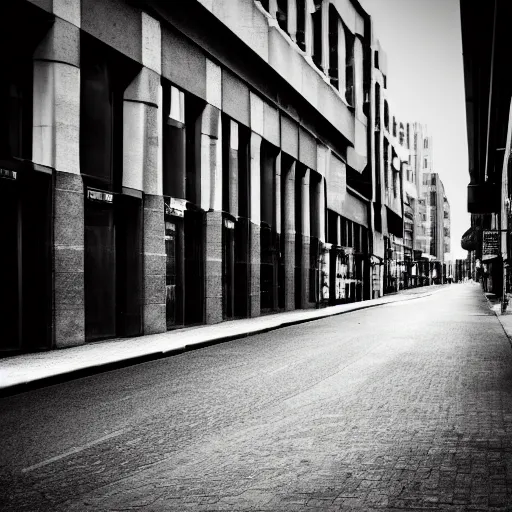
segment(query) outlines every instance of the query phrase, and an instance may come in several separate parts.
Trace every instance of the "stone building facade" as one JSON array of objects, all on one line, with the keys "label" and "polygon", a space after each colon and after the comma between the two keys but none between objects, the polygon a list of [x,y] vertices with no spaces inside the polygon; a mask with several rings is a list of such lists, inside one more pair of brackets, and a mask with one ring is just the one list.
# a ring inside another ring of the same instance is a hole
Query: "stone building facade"
[{"label": "stone building facade", "polygon": [[[374,280],[372,254],[384,258],[384,235],[372,237],[376,210],[380,211],[380,232],[400,236],[401,201],[381,182],[377,209],[370,151],[370,129],[373,59],[370,17],[355,0],[192,0],[185,2],[110,0],[5,0],[0,7],[2,47],[1,64],[6,77],[1,89],[0,186],[2,217],[2,272],[0,351],[4,353],[73,346],[96,340],[163,332],[182,326],[366,299],[382,293],[382,276]],[[392,170],[393,181],[401,174]]]}]

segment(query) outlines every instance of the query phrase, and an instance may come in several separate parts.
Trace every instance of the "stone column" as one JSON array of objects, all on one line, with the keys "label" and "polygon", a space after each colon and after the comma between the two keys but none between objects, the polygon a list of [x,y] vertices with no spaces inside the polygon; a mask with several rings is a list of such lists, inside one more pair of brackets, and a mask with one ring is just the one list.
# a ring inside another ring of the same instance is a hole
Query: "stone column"
[{"label": "stone column", "polygon": [[223,318],[222,261],[222,171],[221,110],[208,103],[202,113],[201,128],[201,207],[206,211],[205,228],[205,323],[210,324],[221,322]]},{"label": "stone column", "polygon": [[166,331],[166,292],[165,285],[166,261],[164,235],[165,235],[162,173],[160,161],[161,136],[160,129],[161,95],[160,74],[144,66],[125,91],[123,113],[123,187],[144,192],[143,197],[143,294],[142,298],[143,316],[143,334],[152,334]]},{"label": "stone column", "polygon": [[277,2],[277,0],[269,0],[269,14],[274,18],[276,18],[278,5]]},{"label": "stone column", "polygon": [[162,166],[162,123],[161,119],[162,99],[162,89],[160,84],[161,64],[161,31],[159,22],[143,12],[141,16],[142,28],[142,69],[125,91],[123,113],[123,187],[143,191],[143,330],[144,334],[166,332],[166,296],[165,281],[166,269],[164,209]]},{"label": "stone column", "polygon": [[313,52],[313,38],[314,40],[313,28],[312,11],[310,9],[315,7],[310,6],[313,2],[313,0],[306,0],[305,17],[305,43],[306,53],[311,59]]},{"label": "stone column", "polygon": [[54,253],[54,270],[53,333],[54,345],[59,348],[82,344],[85,340],[84,279],[84,204],[82,180],[80,174],[79,143],[80,108],[80,3],[75,1],[63,6],[63,13],[68,21],[56,17],[53,25],[34,53],[33,100],[33,162],[55,168],[54,213],[53,225],[54,229],[53,249]]},{"label": "stone column", "polygon": [[276,233],[280,235],[282,231],[281,220],[281,206],[282,202],[281,193],[281,153],[280,151],[276,157],[275,164],[275,194],[274,213],[273,224],[275,228]]},{"label": "stone column", "polygon": [[282,282],[280,278],[284,269],[283,264],[283,255],[281,251],[282,245],[281,232],[282,234],[281,217],[281,151],[276,155],[275,162],[275,169],[274,182],[275,198],[273,210],[274,214],[272,223],[276,234],[276,263],[277,267],[275,275],[276,275],[276,281],[274,287],[274,305],[276,309],[281,307],[280,304],[280,286]]},{"label": "stone column", "polygon": [[250,143],[250,220],[249,235],[250,259],[249,278],[250,284],[249,291],[250,303],[249,308],[251,317],[255,317],[260,315],[260,279],[261,257],[261,239],[260,234],[261,212],[260,173],[260,154],[262,137],[252,131]]},{"label": "stone column", "polygon": [[238,123],[234,121],[230,121],[230,142],[229,165],[228,173],[229,171],[229,198],[228,203],[229,213],[235,217],[238,217],[238,158],[239,142]]},{"label": "stone column", "polygon": [[321,16],[322,38],[322,67],[325,74],[329,76],[330,59],[329,36],[329,10],[330,0],[323,0],[321,7]]},{"label": "stone column", "polygon": [[302,185],[301,189],[302,197],[302,210],[301,214],[302,218],[302,250],[302,265],[303,277],[301,282],[302,290],[302,308],[306,308],[310,307],[309,295],[310,285],[310,203],[310,170],[306,169],[302,178]]},{"label": "stone column", "polygon": [[289,311],[295,309],[295,238],[296,234],[295,223],[295,169],[296,165],[295,160],[288,169],[283,169],[283,179],[285,180],[284,191],[284,223],[283,227],[284,245],[285,273],[285,310]]},{"label": "stone column", "polygon": [[288,9],[287,16],[287,31],[291,39],[296,43],[297,25],[297,9],[296,0],[288,0],[287,5]]}]

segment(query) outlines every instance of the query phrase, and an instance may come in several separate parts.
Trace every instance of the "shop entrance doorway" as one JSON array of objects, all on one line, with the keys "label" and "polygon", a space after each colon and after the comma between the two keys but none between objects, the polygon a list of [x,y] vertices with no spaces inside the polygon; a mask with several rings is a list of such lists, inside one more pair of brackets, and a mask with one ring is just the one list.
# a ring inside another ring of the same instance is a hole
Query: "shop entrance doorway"
[{"label": "shop entrance doorway", "polygon": [[52,306],[51,226],[52,212],[52,175],[41,172],[14,171],[1,167],[0,172],[0,239],[2,243],[0,254],[0,353],[10,352],[31,351],[51,348]]}]

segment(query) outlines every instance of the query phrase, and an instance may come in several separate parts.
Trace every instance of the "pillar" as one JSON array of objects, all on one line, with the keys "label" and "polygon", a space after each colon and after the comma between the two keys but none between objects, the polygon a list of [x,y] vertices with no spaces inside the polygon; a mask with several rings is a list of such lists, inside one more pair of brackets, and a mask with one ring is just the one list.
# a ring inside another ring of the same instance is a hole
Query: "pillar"
[{"label": "pillar", "polygon": [[277,256],[276,260],[277,268],[277,281],[275,285],[275,296],[274,305],[276,309],[283,307],[282,301],[284,290],[284,270],[282,248],[282,240],[281,238],[282,228],[281,224],[282,220],[281,208],[282,200],[281,196],[282,192],[281,185],[281,152],[279,152],[276,157],[275,162],[275,176],[274,187],[275,195],[273,212],[274,210],[273,225],[276,233],[277,247],[276,245]]},{"label": "pillar", "polygon": [[284,222],[282,227],[283,231],[284,241],[285,287],[285,310],[287,311],[295,309],[295,237],[296,233],[295,224],[295,183],[296,163],[292,162],[289,168],[283,169],[284,189]]},{"label": "pillar", "polygon": [[142,235],[143,267],[142,318],[144,335],[166,332],[166,268],[164,211],[162,165],[162,123],[161,119],[162,99],[162,89],[160,84],[161,62],[161,34],[159,21],[142,12],[143,47],[142,52],[143,67],[125,91],[123,109],[123,187],[143,192],[143,231]]},{"label": "pillar", "polygon": [[302,242],[303,246],[302,255],[302,270],[303,274],[301,282],[302,290],[302,302],[301,307],[304,308],[310,307],[309,295],[310,285],[310,202],[310,170],[306,169],[302,178],[302,184],[301,188],[302,202],[301,222],[302,226]]},{"label": "pillar", "polygon": [[230,129],[229,131],[230,137],[229,168],[226,172],[229,172],[229,194],[228,205],[229,213],[235,217],[238,217],[238,196],[239,192],[238,187],[238,177],[239,167],[238,163],[239,139],[238,123],[234,121],[230,121]]},{"label": "pillar", "polygon": [[150,334],[166,332],[165,252],[164,234],[165,235],[162,173],[160,164],[159,151],[161,137],[159,127],[160,122],[159,113],[161,106],[161,95],[160,76],[144,66],[125,91],[123,111],[123,187],[143,192],[143,315],[143,333]]},{"label": "pillar", "polygon": [[297,9],[296,0],[288,0],[287,5],[288,9],[287,16],[287,31],[291,39],[296,43],[297,25]]},{"label": "pillar", "polygon": [[250,300],[249,309],[251,317],[260,316],[260,277],[261,255],[261,245],[260,230],[261,214],[260,173],[260,154],[262,137],[252,131],[250,143],[250,210],[249,245],[250,249],[249,278],[250,282],[249,289],[249,296]]},{"label": "pillar", "polygon": [[206,211],[205,228],[205,321],[208,325],[223,321],[222,253],[222,168],[221,111],[215,106],[207,104],[202,114],[201,127],[201,207]]},{"label": "pillar", "polygon": [[277,4],[277,0],[269,0],[269,14],[274,18],[276,18],[278,5]]},{"label": "pillar", "polygon": [[313,30],[313,24],[312,15],[314,11],[314,5],[312,0],[306,0],[305,5],[305,43],[306,53],[311,59],[313,52],[313,41],[314,37]]},{"label": "pillar", "polygon": [[79,67],[80,51],[80,5],[78,1],[73,1],[62,7],[69,7],[69,21],[57,18],[51,28],[34,53],[33,98],[33,162],[55,168],[54,211],[54,238],[53,242],[54,262],[54,274],[53,327],[54,345],[59,348],[83,344],[85,340],[84,279],[84,204],[82,180],[80,174],[79,144],[80,106],[80,71]]}]

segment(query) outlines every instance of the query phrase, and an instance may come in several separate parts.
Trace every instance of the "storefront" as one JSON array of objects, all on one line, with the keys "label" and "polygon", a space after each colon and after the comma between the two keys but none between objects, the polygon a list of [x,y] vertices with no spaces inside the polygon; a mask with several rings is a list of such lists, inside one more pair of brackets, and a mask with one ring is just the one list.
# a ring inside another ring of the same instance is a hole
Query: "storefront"
[{"label": "storefront", "polygon": [[0,326],[0,351],[29,351],[51,348],[52,304],[52,200],[53,178],[51,169],[33,165],[29,162],[0,160],[0,239],[2,243],[0,254],[0,311],[2,312]]},{"label": "storefront", "polygon": [[204,212],[185,200],[165,197],[164,201],[165,209],[165,240],[166,262],[166,325],[168,330],[185,325],[198,324],[204,322]]},{"label": "storefront", "polygon": [[138,65],[83,32],[81,38],[80,167],[84,186],[84,246],[85,340],[91,341],[120,336],[134,336],[142,334],[142,191],[122,188],[123,158],[123,97],[125,89],[138,72]]},{"label": "storefront", "polygon": [[52,348],[52,307],[53,303],[52,260],[53,169],[32,163],[33,99],[33,52],[52,24],[53,17],[27,2],[19,0],[2,2],[0,6],[0,40],[3,50],[0,60],[2,75],[0,87],[0,238],[2,245],[0,253],[0,353],[8,353]]}]

